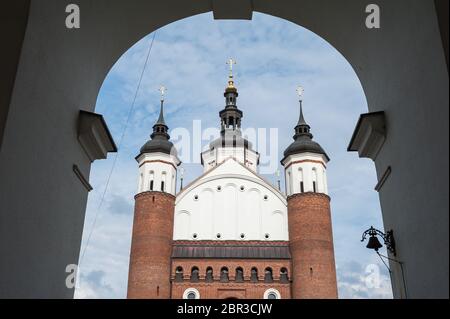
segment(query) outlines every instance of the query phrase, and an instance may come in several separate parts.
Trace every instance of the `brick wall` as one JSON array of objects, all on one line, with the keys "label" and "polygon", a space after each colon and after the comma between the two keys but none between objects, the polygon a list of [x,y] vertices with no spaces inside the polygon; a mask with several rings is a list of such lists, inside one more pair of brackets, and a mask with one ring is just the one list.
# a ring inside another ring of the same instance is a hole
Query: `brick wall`
[{"label": "brick wall", "polygon": [[[290,282],[284,283],[280,283],[280,270],[285,267],[290,277],[291,271],[291,260],[227,259],[172,259],[172,299],[181,299],[186,289],[190,288],[194,288],[199,291],[201,299],[223,299],[227,298],[248,299],[262,299],[265,291],[271,288],[278,290],[283,299],[291,299],[291,286]],[[223,267],[227,267],[229,271],[229,282],[220,282],[220,272]],[[269,283],[264,282],[265,270],[268,266],[272,269],[273,277],[273,282]],[[190,282],[191,276],[191,269],[196,266],[199,270],[199,282]],[[238,267],[243,268],[244,278],[244,282],[236,282],[235,274]],[[178,267],[183,267],[183,281],[179,282],[175,281],[175,271]],[[209,266],[213,269],[213,282],[205,282],[206,270]],[[251,282],[251,269],[255,267],[258,269],[258,282]]]},{"label": "brick wall", "polygon": [[144,192],[135,196],[135,208],[130,261],[128,287],[128,298],[170,299],[170,272],[171,266],[170,259],[172,248],[173,222],[173,217],[175,197],[169,194],[160,192]]},{"label": "brick wall", "polygon": [[292,293],[294,299],[314,299],[337,298],[337,285],[333,243],[331,219],[330,206],[330,199],[326,194],[312,193],[302,193],[288,197],[288,217],[289,227],[290,247],[292,258]]}]

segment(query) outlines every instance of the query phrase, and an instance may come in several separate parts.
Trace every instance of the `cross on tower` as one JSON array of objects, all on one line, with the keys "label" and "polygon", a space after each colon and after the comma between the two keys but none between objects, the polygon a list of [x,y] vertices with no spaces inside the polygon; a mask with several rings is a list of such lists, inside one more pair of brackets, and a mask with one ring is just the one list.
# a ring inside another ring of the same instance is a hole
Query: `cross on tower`
[{"label": "cross on tower", "polygon": [[301,101],[304,93],[304,88],[302,86],[298,86],[296,90],[298,95],[300,99]]},{"label": "cross on tower", "polygon": [[166,90],[167,92],[167,88],[162,85],[161,85],[159,89],[159,90],[161,94],[161,101],[164,101]]},{"label": "cross on tower", "polygon": [[230,78],[234,77],[233,76],[233,65],[236,65],[236,61],[232,58],[230,58],[227,63],[229,65],[230,71]]}]

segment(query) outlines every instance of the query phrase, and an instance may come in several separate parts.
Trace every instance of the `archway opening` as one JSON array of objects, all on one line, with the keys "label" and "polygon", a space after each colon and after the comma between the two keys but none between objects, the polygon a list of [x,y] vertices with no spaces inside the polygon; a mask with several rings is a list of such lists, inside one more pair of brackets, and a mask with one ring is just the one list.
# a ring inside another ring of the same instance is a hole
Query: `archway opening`
[{"label": "archway opening", "polygon": [[[112,295],[123,296],[127,274],[129,241],[106,241],[114,232],[118,238],[130,237],[133,201],[137,173],[134,157],[148,136],[157,116],[159,99],[158,86],[164,83],[169,89],[166,99],[166,116],[171,129],[184,128],[194,135],[196,120],[200,119],[205,128],[218,126],[218,113],[223,103],[221,95],[227,74],[225,62],[230,55],[238,60],[236,79],[240,94],[240,104],[245,113],[245,126],[278,128],[278,155],[290,143],[298,107],[295,92],[296,85],[301,84],[306,87],[305,112],[310,120],[315,137],[325,147],[332,158],[329,169],[330,195],[333,199],[332,212],[338,273],[352,270],[356,274],[364,272],[364,264],[348,258],[344,251],[358,251],[361,256],[366,252],[357,242],[350,244],[369,220],[375,224],[382,225],[377,194],[372,191],[376,180],[374,168],[370,162],[363,163],[346,153],[346,147],[359,114],[367,111],[367,104],[361,84],[352,67],[339,52],[323,39],[311,32],[290,22],[262,14],[255,14],[253,21],[213,21],[209,13],[175,22],[140,40],[119,59],[105,80],[97,101],[96,111],[105,115],[114,136],[124,136],[114,170],[110,171],[112,161],[94,163],[91,180],[96,189],[89,198],[82,249],[91,237],[82,265],[80,287],[96,271],[103,271],[123,288],[112,289]],[[185,164],[185,184],[200,174],[197,155],[201,149],[193,147],[187,157],[192,162]],[[147,65],[129,123],[127,118],[148,48],[154,40]],[[107,256],[120,247],[116,252],[120,257],[122,273],[108,271]],[[341,297],[352,293],[341,274]],[[104,197],[102,192],[108,175],[112,178]],[[275,186],[278,182],[274,173],[265,175]],[[108,247],[106,254],[93,254],[99,247]],[[198,35],[206,27],[212,32]],[[380,296],[389,296],[389,292],[383,291]]]}]

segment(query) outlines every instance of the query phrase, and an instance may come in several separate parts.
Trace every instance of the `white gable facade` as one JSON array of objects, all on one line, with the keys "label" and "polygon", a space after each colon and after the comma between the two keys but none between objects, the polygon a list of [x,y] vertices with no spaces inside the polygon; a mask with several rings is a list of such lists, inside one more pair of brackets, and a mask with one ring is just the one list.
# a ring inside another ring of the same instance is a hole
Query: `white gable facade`
[{"label": "white gable facade", "polygon": [[235,159],[230,157],[220,164],[206,173],[189,185],[177,195],[175,207],[173,240],[217,240],[228,241],[232,240],[247,241],[288,241],[287,203],[284,195],[254,172]]}]

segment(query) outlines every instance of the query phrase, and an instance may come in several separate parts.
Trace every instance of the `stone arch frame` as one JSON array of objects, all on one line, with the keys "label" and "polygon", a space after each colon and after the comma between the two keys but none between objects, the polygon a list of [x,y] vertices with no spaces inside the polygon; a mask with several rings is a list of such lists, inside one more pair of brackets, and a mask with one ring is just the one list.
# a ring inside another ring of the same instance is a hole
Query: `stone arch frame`
[{"label": "stone arch frame", "polygon": [[[383,22],[390,28],[395,19],[395,34],[382,38],[376,32],[369,35],[361,24],[364,17],[362,3],[356,0],[347,1],[347,7],[336,1],[318,2],[310,1],[299,11],[297,2],[283,1],[254,0],[252,5],[241,5],[226,18],[242,18],[242,7],[282,18],[307,28],[325,39],[346,57],[359,77],[368,100],[369,109],[374,112],[386,107],[391,117],[390,125],[399,126],[396,130],[413,132],[416,121],[398,121],[403,109],[406,113],[423,101],[427,101],[427,109],[434,124],[426,134],[409,136],[420,145],[435,136],[442,136],[438,143],[428,150],[433,154],[442,154],[440,147],[448,144],[448,107],[441,108],[441,99],[448,105],[448,92],[442,93],[441,80],[448,89],[448,71],[445,55],[432,49],[442,50],[442,41],[437,28],[435,7],[432,1],[419,3],[411,9],[412,14],[397,20],[404,11],[404,1],[379,0],[379,5],[393,13]],[[61,126],[67,127],[74,123],[80,107],[93,110],[96,97],[104,76],[121,53],[143,36],[158,28],[180,19],[215,10],[209,0],[176,0],[135,3],[112,0],[108,2],[109,10],[104,11],[101,4],[89,2],[90,15],[84,15],[82,28],[71,34],[65,45],[57,41],[68,34],[66,29],[53,27],[62,21],[59,11],[41,9],[39,4],[31,2],[27,29],[11,102],[10,110],[14,116],[9,116],[7,131],[15,134],[4,134],[1,152],[6,153],[21,148],[21,144],[11,146],[16,133],[9,128],[23,127],[26,123],[18,115],[26,103],[19,97],[23,96],[54,108],[54,117],[60,117]],[[46,256],[29,254],[42,244],[44,239],[39,240],[32,228],[23,229],[30,232],[29,249],[10,262],[21,272],[20,278],[9,279],[11,287],[20,282],[32,282],[36,288],[19,287],[13,291],[24,291],[25,295],[44,294],[70,297],[74,294],[64,286],[64,274],[55,276],[54,285],[42,279],[23,277],[25,260],[47,265],[48,271],[67,260],[78,260],[84,214],[87,198],[86,194],[76,193],[78,184],[65,189],[75,204],[68,208],[66,197],[55,203],[46,203],[37,197],[30,198],[42,226],[52,220],[59,225],[65,226],[52,212],[65,211],[65,218],[71,220],[76,227],[70,235],[66,227],[55,228],[48,236],[61,238],[61,243],[48,251]],[[401,209],[395,210],[389,198],[383,202],[383,212],[387,211],[385,226],[400,227],[393,217],[395,211],[404,211],[406,215],[398,216],[400,220],[412,214],[418,219],[417,211],[433,210],[436,215],[424,237],[429,238],[448,223],[448,198],[435,195],[429,208],[420,202],[421,194],[413,188],[407,201],[395,202]],[[63,134],[60,136],[68,155],[63,156],[61,147],[55,149],[56,153],[62,155],[57,166],[49,168],[39,165],[47,159],[43,151],[31,146],[38,140],[46,146],[44,136],[50,136],[62,128],[56,126],[44,130],[26,142],[32,147],[26,152],[35,151],[35,164],[43,181],[43,188],[63,182],[67,175],[61,168],[68,165],[79,152],[79,145]],[[412,158],[412,146],[404,145],[406,155],[395,159],[385,154],[402,143],[402,136],[397,136],[376,161],[381,166],[392,159],[396,162],[397,173],[406,178],[391,179],[393,189],[401,189],[415,182],[406,173],[416,166],[428,167],[430,163],[422,157],[407,161]],[[427,266],[416,265],[410,268],[406,276],[412,280],[432,266],[439,272],[447,273],[447,281],[429,277],[430,282],[438,286],[437,295],[442,294],[442,282],[448,282],[448,263],[441,263],[441,256],[431,255]],[[13,194],[22,188],[28,176],[17,175],[7,188],[0,189],[5,195],[5,205],[14,213],[15,219],[21,218],[26,204],[16,203]],[[413,234],[422,227],[419,219],[414,224],[406,225],[411,231],[404,234],[403,242],[418,244],[414,252],[408,251],[408,259],[427,257],[417,255],[417,251],[431,252],[432,240],[417,241]],[[417,79],[417,70],[408,76],[403,72],[401,61],[413,56],[426,86],[420,93],[414,92],[411,80]],[[58,57],[53,65],[32,63],[37,51],[26,49],[34,45],[41,34],[47,34],[48,41],[40,47],[37,53],[50,59]],[[437,181],[423,172],[418,172],[423,189],[448,189],[448,181]],[[54,81],[57,73],[62,80],[52,82],[53,90],[45,90],[41,87],[27,88],[27,83],[37,83],[42,74]],[[439,168],[448,166],[448,152],[434,162],[432,176],[439,174]],[[2,162],[4,169],[15,173],[23,163],[20,159],[15,163],[6,160]],[[396,40],[399,35],[415,34],[414,44]],[[14,220],[6,219],[11,224],[4,237],[13,236],[17,226]],[[417,45],[426,44],[421,55],[415,56],[418,51]],[[31,114],[37,122],[41,119],[37,111]],[[81,166],[88,169],[90,164],[85,159]],[[58,111],[55,105],[64,105],[64,111]],[[79,4],[82,8],[88,1],[80,0]],[[401,93],[395,94],[388,88],[395,88]],[[1,246],[9,254],[12,248]],[[335,21],[342,21],[337,29]],[[93,65],[87,69],[79,65]],[[103,37],[101,42],[96,41],[96,37]],[[413,23],[417,17],[422,23]],[[420,289],[416,284],[411,291]],[[221,18],[220,12],[214,12]],[[325,3],[327,10],[322,10]]]}]

